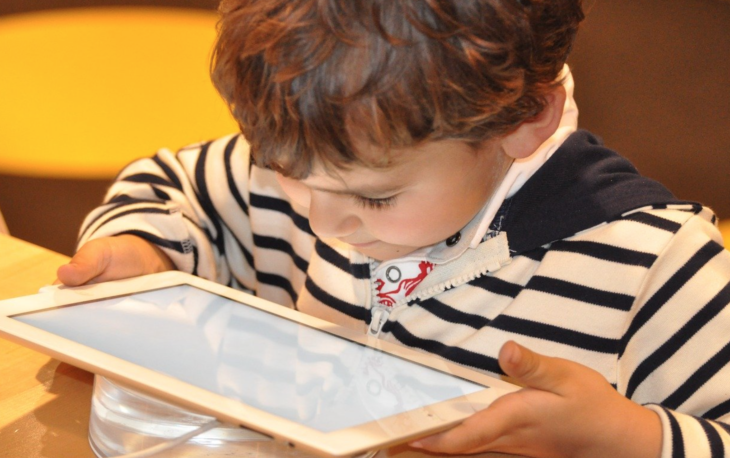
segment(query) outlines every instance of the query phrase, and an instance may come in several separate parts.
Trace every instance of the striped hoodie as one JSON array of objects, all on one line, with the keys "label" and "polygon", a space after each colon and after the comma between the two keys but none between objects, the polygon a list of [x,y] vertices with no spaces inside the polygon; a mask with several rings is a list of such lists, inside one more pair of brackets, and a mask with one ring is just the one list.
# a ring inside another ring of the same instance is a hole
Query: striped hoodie
[{"label": "striped hoodie", "polygon": [[[380,338],[415,348],[493,375],[502,375],[496,358],[503,343],[512,339],[541,353],[573,360],[600,372],[620,393],[658,413],[663,423],[663,457],[730,457],[730,252],[724,250],[713,212],[697,204],[679,202],[659,184],[640,176],[626,160],[601,145],[599,140],[583,130],[572,134],[518,192],[503,203],[482,242],[452,261],[435,266],[425,279],[378,324]],[[104,204],[89,214],[80,232],[80,245],[93,238],[122,234],[136,234],[163,248],[179,269],[364,332],[370,327],[376,262],[336,241],[318,239],[311,230],[305,210],[288,201],[271,171],[252,166],[246,142],[239,136],[231,136],[190,146],[175,153],[164,149],[152,158],[136,161],[123,170],[108,192]]]}]

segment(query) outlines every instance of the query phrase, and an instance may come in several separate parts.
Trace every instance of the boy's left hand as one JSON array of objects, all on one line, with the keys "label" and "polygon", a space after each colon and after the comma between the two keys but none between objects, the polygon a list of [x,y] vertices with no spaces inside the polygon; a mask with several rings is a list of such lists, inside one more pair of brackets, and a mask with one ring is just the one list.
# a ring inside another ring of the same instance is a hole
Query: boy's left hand
[{"label": "boy's left hand", "polygon": [[434,453],[461,454],[491,451],[516,454],[532,457],[590,458],[599,457],[637,457],[656,458],[660,456],[662,436],[661,424],[658,415],[620,395],[598,372],[574,362],[538,354],[513,342],[507,342],[500,351],[499,362],[506,374],[526,387],[522,390],[501,397],[486,409],[477,413],[451,430],[415,441],[411,445]]}]

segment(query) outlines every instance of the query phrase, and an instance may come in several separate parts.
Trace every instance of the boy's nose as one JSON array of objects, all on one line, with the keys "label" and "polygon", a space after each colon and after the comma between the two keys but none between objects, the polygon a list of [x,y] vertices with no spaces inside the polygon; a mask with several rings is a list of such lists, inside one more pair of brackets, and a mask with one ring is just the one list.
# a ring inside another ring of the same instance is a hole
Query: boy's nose
[{"label": "boy's nose", "polygon": [[353,204],[348,196],[330,194],[325,192],[312,192],[309,208],[309,218],[310,226],[316,235],[323,238],[341,238],[355,233],[361,224],[359,218],[351,212]]}]

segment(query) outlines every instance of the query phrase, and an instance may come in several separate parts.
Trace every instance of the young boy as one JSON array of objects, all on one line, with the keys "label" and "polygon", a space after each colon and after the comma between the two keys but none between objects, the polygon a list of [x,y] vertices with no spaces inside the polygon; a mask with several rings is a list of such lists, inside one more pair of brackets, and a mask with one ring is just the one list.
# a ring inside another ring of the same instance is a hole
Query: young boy
[{"label": "young boy", "polygon": [[577,111],[572,98],[572,80],[565,62],[582,15],[581,0],[224,0],[222,15],[213,68],[214,81],[239,122],[243,133],[131,163],[111,187],[105,204],[88,217],[81,232],[81,249],[57,274],[69,286],[177,268],[245,290],[284,305],[493,374],[510,376],[527,388],[503,398],[454,429],[411,444],[435,453],[505,452],[537,457],[730,457],[730,253],[724,251],[710,210],[677,200],[662,186],[638,175],[631,165],[588,133],[576,130]]}]

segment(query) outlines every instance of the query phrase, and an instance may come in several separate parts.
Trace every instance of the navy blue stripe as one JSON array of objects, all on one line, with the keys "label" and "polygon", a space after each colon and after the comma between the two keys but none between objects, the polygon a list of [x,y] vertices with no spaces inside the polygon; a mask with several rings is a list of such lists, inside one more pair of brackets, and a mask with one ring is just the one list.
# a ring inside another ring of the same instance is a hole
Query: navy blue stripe
[{"label": "navy blue stripe", "polygon": [[154,184],[162,186],[171,187],[175,187],[173,183],[159,176],[149,173],[138,173],[131,175],[125,176],[119,181],[126,182],[138,183],[147,184]]},{"label": "navy blue stripe", "polygon": [[624,217],[623,219],[634,221],[672,233],[676,233],[681,228],[681,224],[647,213],[641,212],[637,212]]},{"label": "navy blue stripe", "polygon": [[621,340],[621,345],[619,351],[619,357],[622,356],[631,338],[660,310],[662,306],[674,296],[683,286],[713,258],[725,249],[711,240],[701,248],[667,281],[646,302],[636,315]]},{"label": "navy blue stripe", "polygon": [[548,251],[547,249],[541,247],[534,249],[520,253],[520,256],[523,256],[535,261],[540,262],[544,257]]},{"label": "navy blue stripe", "polygon": [[[633,373],[627,385],[627,397],[631,397],[640,384],[653,372],[670,358],[691,338],[704,326],[726,308],[730,299],[730,282],[721,291],[663,344],[640,364]],[[673,399],[673,404],[667,406],[672,408],[678,401],[681,405],[687,394],[687,390],[693,390],[698,380],[693,380],[695,376],[701,379],[709,375],[708,372],[719,370],[713,366],[702,369],[685,382],[689,386],[680,388],[680,392]],[[717,354],[727,362],[728,355],[724,351]],[[714,362],[714,356],[709,362]]]},{"label": "navy blue stripe", "polygon": [[[117,198],[115,197],[110,201],[107,207],[92,220],[87,223],[80,234],[79,239],[83,238],[88,230],[99,220],[108,214],[115,211],[119,208],[129,205],[140,203],[149,203],[155,205],[155,207],[163,206],[165,204],[158,201],[142,199],[131,199],[127,201],[124,200],[123,195],[118,195],[120,201],[111,202]],[[162,213],[169,213],[169,211],[165,209],[159,209],[155,212]],[[129,212],[121,214],[122,216],[131,213]],[[146,212],[150,214],[154,212]]]},{"label": "navy blue stripe", "polygon": [[381,332],[389,332],[397,339],[404,344],[410,347],[424,350],[430,353],[438,355],[446,359],[466,366],[485,370],[504,375],[504,373],[500,367],[497,359],[461,348],[446,345],[438,341],[434,340],[421,338],[412,334],[397,322],[388,321]]},{"label": "navy blue stripe", "polygon": [[608,354],[615,353],[619,340],[596,336],[577,331],[556,326],[506,315],[499,315],[491,321],[490,326],[491,327],[508,332],[551,341],[599,353]]},{"label": "navy blue stripe", "polygon": [[672,458],[685,458],[684,442],[683,439],[681,429],[676,419],[673,414],[665,409],[668,419],[670,426],[671,437],[672,445]]},{"label": "navy blue stripe", "polygon": [[237,239],[238,243],[239,248],[240,247],[244,257],[247,263],[251,268],[255,270],[255,260],[251,252],[244,246],[243,245],[240,240]]},{"label": "navy blue stripe", "polygon": [[178,176],[173,172],[172,168],[161,159],[159,155],[155,155],[152,159],[157,165],[165,174],[173,187],[179,190],[182,190],[183,186]]},{"label": "navy blue stripe", "polygon": [[661,404],[673,409],[677,409],[680,406],[722,369],[730,364],[730,341],[722,349],[705,363],[684,383],[668,397]]},{"label": "navy blue stripe", "polygon": [[290,297],[294,305],[297,300],[298,296],[293,287],[290,281],[286,278],[282,276],[275,274],[258,271],[257,270],[256,275],[257,281],[262,284],[278,287],[286,291]]},{"label": "navy blue stripe", "polygon": [[630,310],[634,301],[634,297],[626,294],[605,291],[574,283],[557,279],[537,275],[532,277],[525,287],[527,289],[538,291],[583,302],[619,310],[626,311]]},{"label": "navy blue stripe", "polygon": [[148,199],[143,199],[132,197],[126,194],[120,194],[115,196],[106,202],[108,204],[113,204],[115,208],[125,205],[145,203],[146,204],[153,204],[157,205],[161,204],[160,200]]},{"label": "navy blue stripe", "polygon": [[[224,150],[224,163],[229,190],[234,199],[245,214],[249,216],[248,207],[236,186],[231,165],[231,158],[239,136],[234,136],[227,143]],[[242,253],[248,265],[255,270],[255,260],[252,254],[237,237],[234,237],[238,246]],[[209,144],[203,146],[206,155]],[[220,234],[221,241],[224,242],[222,234]],[[198,179],[196,167],[196,180]],[[211,201],[210,207],[214,207]],[[221,220],[224,224],[226,222]]]},{"label": "navy blue stripe", "polygon": [[[219,214],[213,203],[208,190],[208,184],[205,175],[206,163],[209,149],[213,142],[207,142],[201,146],[200,152],[196,162],[195,171],[195,177],[197,189],[197,198],[208,219],[214,228],[216,233],[215,238],[211,233],[209,228],[203,228],[207,236],[216,246],[220,255],[224,255],[226,251],[225,240],[223,232],[224,225],[231,233],[233,233]],[[230,158],[236,142],[237,136],[231,139],[226,145],[224,152],[224,163],[228,180],[229,190],[240,206],[243,201],[232,180],[230,165]],[[234,237],[236,244],[241,251],[249,266],[255,270],[255,260],[252,254],[242,243],[237,237]]]},{"label": "navy blue stripe", "polygon": [[509,282],[490,275],[484,275],[469,282],[470,285],[478,287],[495,294],[504,296],[514,298],[522,291],[523,287],[520,285]]},{"label": "navy blue stripe", "polygon": [[301,230],[314,236],[314,234],[310,227],[308,219],[303,217],[295,212],[288,201],[279,198],[262,195],[251,192],[249,196],[250,200],[250,206],[252,207],[280,212],[290,217],[296,226]]},{"label": "navy blue stripe", "polygon": [[[730,341],[724,347],[705,363],[674,392],[663,401],[661,404],[673,409],[677,409],[680,406],[722,369],[730,364]],[[730,285],[729,283],[717,297],[707,306],[700,311],[696,317],[708,310],[707,315],[714,317],[713,312],[717,314],[730,303]],[[706,316],[703,321],[698,318],[698,322],[699,328],[712,318]],[[718,304],[711,305],[717,300]],[[684,331],[684,327],[680,332]],[[690,323],[686,326],[689,327]]]},{"label": "navy blue stripe", "polygon": [[365,322],[369,324],[371,319],[370,311],[361,306],[346,302],[331,295],[315,284],[311,278],[307,277],[305,284],[307,291],[316,299],[320,302],[346,315]]},{"label": "navy blue stripe", "polygon": [[637,251],[618,247],[606,244],[589,241],[559,241],[551,245],[551,250],[576,253],[594,258],[627,265],[639,266],[647,268],[651,267],[657,258],[654,254]]},{"label": "navy blue stripe", "polygon": [[415,301],[413,305],[418,305],[430,313],[450,323],[460,324],[468,326],[478,330],[489,325],[490,320],[480,315],[472,314],[457,310],[433,298],[422,301]]},{"label": "navy blue stripe", "polygon": [[703,416],[707,418],[714,419],[720,418],[729,414],[730,414],[730,398],[714,407],[706,412]]},{"label": "navy blue stripe", "polygon": [[293,211],[290,215],[295,225],[301,230],[315,237],[315,235],[310,226],[308,218],[304,217]]},{"label": "navy blue stripe", "polygon": [[153,192],[158,199],[165,201],[170,201],[171,199],[169,194],[158,187],[153,185],[151,187]]},{"label": "navy blue stripe", "polygon": [[[671,209],[675,209],[680,211],[689,212],[696,214],[698,214],[702,211],[704,207],[702,204],[695,202],[685,202],[683,206],[677,205],[671,205]],[[667,208],[670,208],[668,205]]]},{"label": "navy blue stripe", "polygon": [[232,196],[247,217],[249,214],[249,210],[248,205],[239,191],[234,178],[234,172],[231,163],[232,154],[235,148],[239,136],[234,136],[226,145],[224,155],[224,161],[228,186]]},{"label": "navy blue stripe", "polygon": [[370,279],[370,271],[369,264],[365,263],[350,263],[348,259],[343,256],[331,247],[327,245],[318,238],[315,243],[315,250],[319,257],[343,271],[349,273],[357,279]]},{"label": "navy blue stripe", "polygon": [[305,272],[307,271],[309,263],[295,252],[291,244],[287,241],[283,239],[274,237],[265,236],[254,234],[253,239],[254,244],[258,247],[280,251],[289,255],[292,259],[294,263],[300,271]]},{"label": "navy blue stripe", "polygon": [[721,437],[716,429],[708,421],[698,420],[707,437],[708,442],[710,446],[710,458],[721,458],[725,457],[724,448],[723,442]]},{"label": "navy blue stripe", "polygon": [[161,247],[170,249],[180,253],[185,253],[185,251],[182,243],[177,241],[173,241],[165,239],[153,234],[139,230],[127,230],[118,234],[121,235],[134,235],[144,239],[152,243]]},{"label": "navy blue stripe", "polygon": [[[141,208],[132,209],[120,212],[112,216],[103,222],[107,225],[109,222],[122,217],[132,214],[169,214],[169,210],[164,208],[152,207],[145,207]],[[93,225],[92,221],[87,227],[84,232],[85,232]],[[88,235],[93,235],[99,228],[103,227],[102,225]],[[96,218],[94,221],[98,220],[100,218]]]},{"label": "navy blue stripe", "polygon": [[197,246],[193,245],[193,251],[192,249],[193,258],[193,262],[192,275],[198,276],[199,256],[199,254]]},{"label": "navy blue stripe", "polygon": [[202,145],[195,167],[195,178],[197,190],[197,198],[210,223],[215,230],[215,236],[210,238],[215,245],[221,255],[225,253],[225,248],[222,227],[222,220],[219,215],[213,204],[208,191],[208,187],[205,174],[206,162],[211,143],[209,142]]},{"label": "navy blue stripe", "polygon": [[[83,238],[88,230],[99,220],[101,219],[106,215],[116,210],[121,207],[134,204],[151,204],[158,207],[164,203],[157,201],[158,200],[133,198],[125,194],[121,194],[116,196],[107,202],[108,207],[106,208],[93,219],[86,224],[78,239]],[[166,213],[170,211],[165,210]]]},{"label": "navy blue stripe", "polygon": [[722,429],[725,430],[726,433],[730,435],[730,424],[727,424],[723,422],[719,422],[719,421],[714,423]]}]

